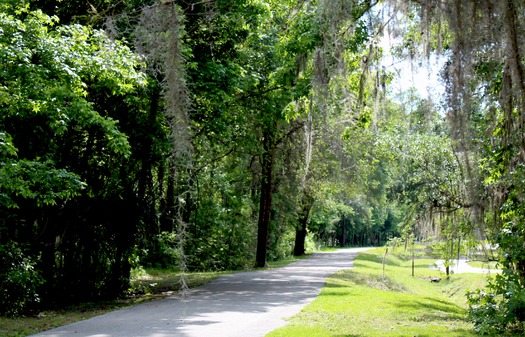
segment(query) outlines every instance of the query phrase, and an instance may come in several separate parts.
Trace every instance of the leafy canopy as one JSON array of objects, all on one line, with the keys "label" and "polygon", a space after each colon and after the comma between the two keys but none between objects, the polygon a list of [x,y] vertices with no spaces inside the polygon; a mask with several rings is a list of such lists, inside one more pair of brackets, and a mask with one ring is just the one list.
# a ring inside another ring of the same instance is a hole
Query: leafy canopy
[{"label": "leafy canopy", "polygon": [[40,10],[30,11],[27,6],[5,2],[0,5],[0,109],[0,199],[6,207],[17,207],[16,197],[35,200],[37,206],[56,204],[57,199],[66,200],[78,195],[85,186],[80,176],[66,167],[57,167],[63,147],[67,146],[61,136],[74,131],[86,138],[90,136],[90,131],[97,130],[97,135],[103,135],[96,141],[101,143],[106,156],[129,156],[130,148],[126,135],[120,131],[116,121],[95,110],[91,98],[90,91],[102,89],[113,95],[123,95],[146,83],[144,75],[138,71],[139,60],[125,45],[111,40],[101,31],[78,25],[57,26],[58,18],[43,14]]}]

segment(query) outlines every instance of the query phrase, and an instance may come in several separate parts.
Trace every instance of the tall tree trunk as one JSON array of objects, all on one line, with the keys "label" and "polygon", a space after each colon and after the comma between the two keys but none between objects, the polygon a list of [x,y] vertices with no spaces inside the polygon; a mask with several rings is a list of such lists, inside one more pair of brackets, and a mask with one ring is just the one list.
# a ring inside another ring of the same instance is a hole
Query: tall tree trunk
[{"label": "tall tree trunk", "polygon": [[265,132],[264,139],[264,152],[262,155],[262,170],[261,189],[259,213],[258,224],[257,249],[256,256],[256,267],[264,267],[266,264],[266,259],[269,231],[269,226],[272,207],[272,191],[273,187],[272,183],[274,154],[275,150],[272,145],[271,135]]},{"label": "tall tree trunk", "polygon": [[307,220],[303,222],[302,218],[300,222],[298,228],[296,228],[295,238],[294,251],[294,256],[301,256],[305,254],[305,241],[307,234],[306,226],[307,222]]},{"label": "tall tree trunk", "polygon": [[175,207],[175,180],[173,172],[174,168],[172,163],[168,163],[168,171],[167,180],[166,195],[164,199],[163,206],[164,206],[161,212],[160,223],[160,231],[172,232],[174,231]]},{"label": "tall tree trunk", "polygon": [[35,227],[42,228],[42,236],[39,238],[41,242],[41,270],[45,283],[42,290],[43,291],[42,295],[45,305],[53,304],[56,291],[55,286],[56,258],[55,256],[56,252],[55,237],[56,233],[54,228],[56,219],[50,219],[44,216],[37,221],[35,221]]},{"label": "tall tree trunk", "polygon": [[299,226],[296,230],[295,238],[294,251],[294,256],[301,256],[305,254],[305,241],[307,234],[307,226],[311,209],[313,205],[313,198],[307,193],[309,192],[304,192],[302,202],[301,210],[299,214]]},{"label": "tall tree trunk", "polygon": [[346,231],[345,216],[343,213],[342,224],[342,232],[341,247],[345,247],[346,245]]}]

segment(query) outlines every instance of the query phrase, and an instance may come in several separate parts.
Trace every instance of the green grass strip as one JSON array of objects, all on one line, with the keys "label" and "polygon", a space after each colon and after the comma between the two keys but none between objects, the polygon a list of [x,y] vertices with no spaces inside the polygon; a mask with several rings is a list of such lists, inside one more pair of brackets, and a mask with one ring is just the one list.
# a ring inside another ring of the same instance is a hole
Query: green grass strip
[{"label": "green grass strip", "polygon": [[[439,271],[430,268],[435,261],[431,259],[416,259],[415,264],[415,276],[411,277],[411,261],[409,255],[388,256],[385,271],[385,277],[383,278],[382,260],[385,249],[375,249],[360,254],[356,260],[354,269],[338,272],[330,277],[318,298],[290,320],[288,325],[272,332],[266,337],[292,337],[297,336],[322,337],[326,336],[341,337],[383,336],[387,337],[426,336],[468,337],[477,335],[471,331],[472,327],[465,319],[467,305],[464,291],[485,285],[487,276],[476,274],[453,274],[449,281]],[[430,277],[442,277],[441,283],[430,283]]]}]

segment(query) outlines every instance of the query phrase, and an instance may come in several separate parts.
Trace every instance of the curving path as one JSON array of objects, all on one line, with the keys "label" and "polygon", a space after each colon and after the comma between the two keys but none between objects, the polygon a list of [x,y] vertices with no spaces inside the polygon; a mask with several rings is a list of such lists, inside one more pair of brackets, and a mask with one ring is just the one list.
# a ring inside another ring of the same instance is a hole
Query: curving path
[{"label": "curving path", "polygon": [[[450,268],[451,272],[456,273],[475,273],[482,274],[501,273],[501,270],[498,269],[482,268],[473,267],[468,264],[468,260],[464,259],[453,260],[453,264]],[[439,260],[435,262],[435,267],[444,273],[446,269],[445,268],[443,260]]]},{"label": "curving path", "polygon": [[189,290],[184,296],[177,294],[164,299],[126,308],[83,321],[44,332],[33,336],[62,337],[68,336],[87,337],[201,337],[205,336],[222,337],[261,337],[273,330],[286,324],[285,319],[297,313],[317,296],[325,283],[326,277],[340,270],[351,268],[357,253],[368,248],[353,248],[327,253],[317,253],[307,259],[297,261],[285,267],[269,270],[231,274],[219,278],[203,286]]}]

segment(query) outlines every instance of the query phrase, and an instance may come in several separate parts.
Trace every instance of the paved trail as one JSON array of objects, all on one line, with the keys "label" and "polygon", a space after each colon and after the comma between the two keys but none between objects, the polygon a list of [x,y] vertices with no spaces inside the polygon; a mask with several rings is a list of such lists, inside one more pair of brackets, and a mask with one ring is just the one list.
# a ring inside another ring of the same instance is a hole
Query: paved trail
[{"label": "paved trail", "polygon": [[[486,267],[482,268],[473,267],[469,265],[467,259],[461,259],[459,260],[452,260],[453,264],[450,268],[450,271],[454,273],[477,273],[482,274],[501,273],[501,270],[492,268],[492,269]],[[445,272],[445,268],[443,259],[436,261],[436,266],[440,271]]]},{"label": "paved trail", "polygon": [[325,282],[326,277],[340,270],[351,268],[358,252],[366,249],[346,249],[328,253],[317,253],[307,259],[295,262],[285,267],[271,270],[231,274],[219,278],[203,286],[192,289],[184,296],[174,295],[164,299],[127,308],[38,334],[33,336],[62,337],[68,336],[83,337],[203,337],[207,336],[220,337],[261,337],[273,330],[286,324],[285,319],[297,313],[318,295]]}]

